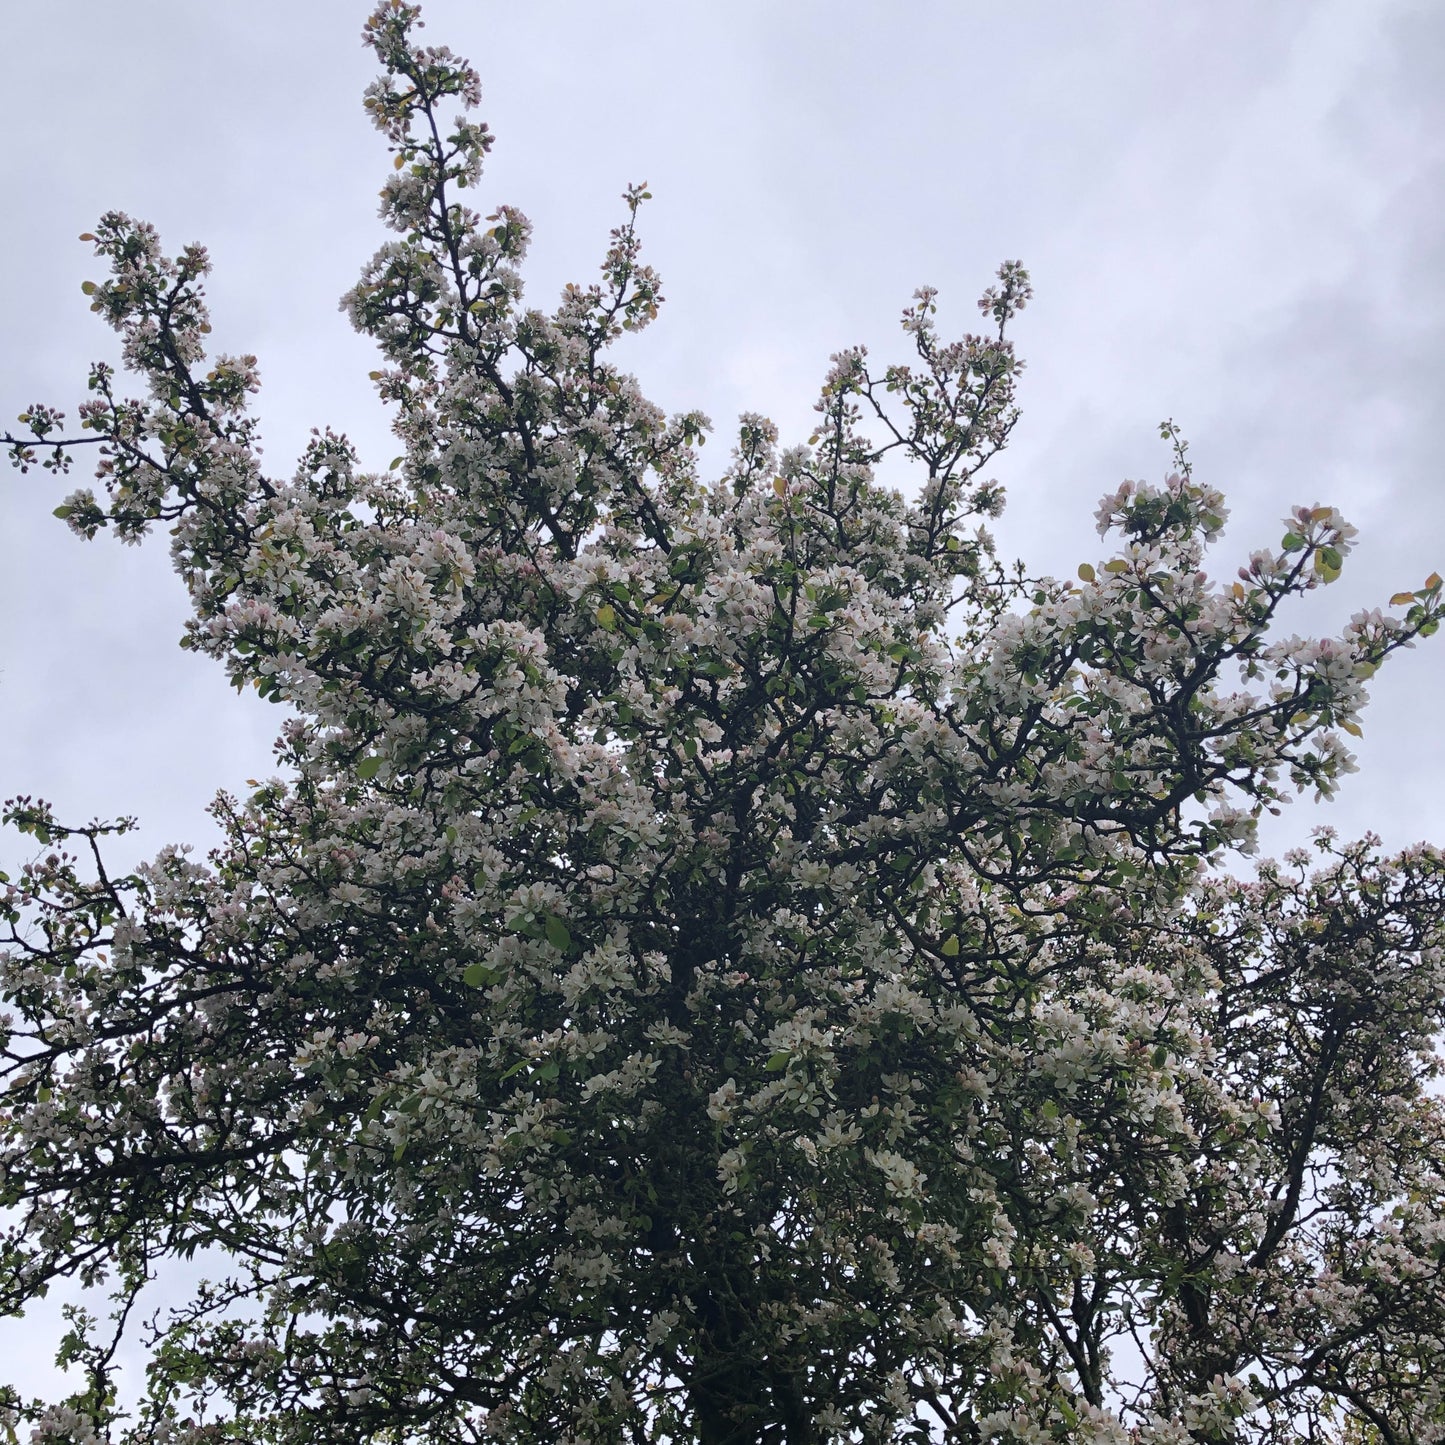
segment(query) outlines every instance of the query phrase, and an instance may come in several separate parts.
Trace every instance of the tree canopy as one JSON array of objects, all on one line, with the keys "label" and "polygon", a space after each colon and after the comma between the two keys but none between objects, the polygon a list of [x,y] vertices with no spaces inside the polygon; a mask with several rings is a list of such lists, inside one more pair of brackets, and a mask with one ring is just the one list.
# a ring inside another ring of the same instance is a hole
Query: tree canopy
[{"label": "tree canopy", "polygon": [[[1031,295],[1024,267],[1010,261],[979,301],[984,331],[945,340],[929,288],[903,312],[908,360],[880,367],[859,347],[833,357],[807,441],[784,448],[767,418],[746,414],[724,467],[703,471],[704,415],[665,416],[609,357],[613,342],[657,317],[661,282],[640,257],[635,186],[594,281],[544,311],[523,305],[524,216],[469,208],[491,142],[469,65],[419,41],[417,7],[386,0],[364,28],[384,71],[364,102],[394,157],[381,208],[392,233],[342,304],[383,356],[374,378],[403,448],[387,472],[367,473],[343,435],[317,432],[289,479],[264,472],[248,407],[256,359],[207,355],[203,248],[166,255],[152,227],[112,212],[87,237],[110,274],[85,288],[145,394],[94,365],[76,436],[43,404],[4,440],[16,465],[60,471],[93,446],[100,483],[56,508],[76,533],[139,540],[161,523],[193,605],[183,642],[284,708],[277,777],[213,804],[225,840],[202,862],[174,847],[124,877],[107,868],[105,839],[130,823],[70,823],[27,796],[3,809],[37,851],[0,889],[4,1053],[0,1140],[0,1309],[15,1314],[62,1280],[112,1296],[112,1319],[76,1308],[59,1351],[78,1387],[60,1402],[9,1389],[6,1420],[43,1441],[521,1442],[1128,1441],[1435,1441],[1445,1435],[1445,1114],[1431,1089],[1445,998],[1445,863],[1426,846],[1393,857],[1331,834],[1240,881],[1218,866],[1290,790],[1333,792],[1373,670],[1440,622],[1439,575],[1321,640],[1277,635],[1280,606],[1340,575],[1354,531],[1331,505],[1305,505],[1223,582],[1204,570],[1227,511],[1168,422],[1174,469],[1161,484],[1124,483],[1097,511],[1109,552],[1062,582],[999,559],[986,525],[1004,503],[986,470],[1017,420],[1011,325]],[[198,1260],[208,1279],[147,1315],[148,1287],[177,1260]],[[114,1364],[123,1335],[145,1350],[141,1398],[124,1405]],[[879,480],[885,456],[912,474],[903,490]]]}]

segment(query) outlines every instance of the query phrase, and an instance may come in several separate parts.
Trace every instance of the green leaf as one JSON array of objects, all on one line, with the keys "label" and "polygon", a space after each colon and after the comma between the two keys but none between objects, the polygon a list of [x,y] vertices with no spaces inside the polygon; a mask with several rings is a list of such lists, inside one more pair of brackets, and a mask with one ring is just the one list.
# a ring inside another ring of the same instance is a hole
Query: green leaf
[{"label": "green leaf", "polygon": [[610,604],[604,604],[595,613],[596,621],[604,630],[610,632],[615,630],[616,624],[616,611]]},{"label": "green leaf", "polygon": [[358,764],[356,769],[358,777],[364,781],[374,778],[381,768],[382,760],[379,756],[371,755],[361,760]]},{"label": "green leaf", "polygon": [[89,296],[93,295],[98,288],[95,282],[88,280],[82,283],[81,288],[83,294]]},{"label": "green leaf", "polygon": [[1077,570],[1077,574],[1080,579],[1086,582],[1093,582],[1096,578],[1095,570],[1091,564],[1086,562],[1080,564]]},{"label": "green leaf", "polygon": [[70,505],[62,505],[53,509],[52,515],[63,520],[74,513],[75,508]]},{"label": "green leaf", "polygon": [[463,971],[463,980],[469,987],[486,987],[496,983],[501,977],[500,972],[481,962],[474,962]]},{"label": "green leaf", "polygon": [[1286,551],[1295,551],[1300,549],[1305,545],[1304,538],[1293,532],[1287,532],[1281,541],[1282,548]]},{"label": "green leaf", "polygon": [[1109,573],[1116,575],[1128,571],[1128,564],[1121,559],[1115,558],[1104,564],[1104,570]]},{"label": "green leaf", "polygon": [[941,947],[942,954],[947,957],[957,957],[960,951],[960,941],[957,935],[952,935],[944,941]]},{"label": "green leaf", "polygon": [[765,1066],[766,1070],[772,1072],[781,1072],[787,1068],[792,1056],[788,1051],[784,1050],[773,1053],[768,1060]]},{"label": "green leaf", "polygon": [[1042,1116],[1048,1119],[1058,1119],[1060,1112],[1058,1104],[1053,1099],[1047,1099],[1042,1104],[1040,1108],[1040,1112]]},{"label": "green leaf", "polygon": [[1159,1068],[1163,1068],[1167,1062],[1168,1058],[1168,1051],[1167,1047],[1161,1044],[1154,1049],[1151,1058],[1154,1067]]},{"label": "green leaf", "polygon": [[559,951],[566,952],[571,948],[572,940],[569,928],[563,919],[555,915],[548,915],[545,926],[545,935],[548,942]]}]

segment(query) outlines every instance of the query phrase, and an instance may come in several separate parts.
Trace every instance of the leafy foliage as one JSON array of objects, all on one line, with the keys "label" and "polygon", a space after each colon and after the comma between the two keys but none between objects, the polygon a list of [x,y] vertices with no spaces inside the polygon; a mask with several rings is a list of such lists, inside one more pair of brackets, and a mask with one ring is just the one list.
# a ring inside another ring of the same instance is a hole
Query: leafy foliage
[{"label": "leafy foliage", "polygon": [[[639,257],[636,187],[595,281],[544,313],[521,302],[528,222],[506,206],[483,219],[465,204],[490,145],[469,66],[416,40],[416,7],[387,0],[364,32],[385,70],[365,101],[394,156],[381,211],[393,233],[343,304],[384,357],[375,379],[404,450],[387,473],[365,475],[343,436],[317,433],[289,481],[263,474],[247,409],[255,358],[206,357],[202,248],[167,258],[150,226],[110,213],[89,236],[110,277],[86,288],[148,394],[129,400],[99,364],[74,438],[51,407],[30,407],[11,459],[63,472],[77,447],[97,445],[103,494],[77,490],[57,511],[77,533],[137,539],[162,522],[194,607],[184,642],[284,707],[279,778],[213,805],[226,839],[204,864],[173,848],[125,878],[106,871],[103,824],[74,828],[25,797],[4,813],[40,850],[0,895],[7,922],[0,1305],[17,1312],[63,1278],[114,1291],[114,1328],[76,1311],[61,1352],[83,1383],[66,1402],[9,1401],[42,1440],[477,1441],[1438,1439],[1445,1430],[1445,1115],[1428,1089],[1445,995],[1445,867],[1429,848],[1391,859],[1331,837],[1242,883],[1207,868],[1291,788],[1332,792],[1374,668],[1439,625],[1439,577],[1322,641],[1272,635],[1283,602],[1339,576],[1354,532],[1331,506],[1306,506],[1225,585],[1203,569],[1226,514],[1170,423],[1176,469],[1161,486],[1125,483],[1098,512],[1116,550],[1060,582],[1001,564],[985,527],[1003,496],[984,472],[1016,421],[1012,323],[1031,293],[1015,262],[980,299],[986,332],[945,341],[926,288],[903,315],[911,359],[879,370],[860,348],[834,357],[808,443],[780,451],[773,425],[749,414],[720,476],[702,476],[703,415],[664,416],[609,358],[611,343],[657,316],[661,282]],[[150,1359],[144,1399],[127,1417],[117,1404],[115,1346],[157,1270],[195,1256],[220,1272],[138,1330]],[[908,496],[877,480],[886,453],[914,469]]]}]

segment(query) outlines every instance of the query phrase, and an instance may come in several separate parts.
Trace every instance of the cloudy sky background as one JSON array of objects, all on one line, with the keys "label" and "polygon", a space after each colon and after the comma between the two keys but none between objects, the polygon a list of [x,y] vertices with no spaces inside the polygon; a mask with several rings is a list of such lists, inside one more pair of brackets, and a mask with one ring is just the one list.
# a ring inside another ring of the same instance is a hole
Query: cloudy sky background
[{"label": "cloudy sky background", "polygon": [[[1018,324],[1024,417],[996,471],[1010,491],[1001,550],[1061,575],[1101,553],[1091,517],[1100,495],[1126,477],[1158,478],[1168,467],[1156,424],[1172,415],[1190,438],[1197,475],[1226,491],[1233,517],[1212,569],[1227,578],[1253,547],[1277,544],[1291,504],[1335,503],[1362,533],[1342,580],[1298,608],[1290,627],[1325,632],[1445,566],[1439,415],[1445,371],[1445,9],[1435,0],[1112,0],[1098,5],[729,0],[725,3],[431,0],[426,37],[471,57],[484,79],[483,114],[499,137],[479,199],[519,205],[536,224],[529,299],[542,306],[596,269],[628,181],[651,183],[643,235],[669,298],[658,323],[622,351],[650,395],[670,410],[701,406],[719,426],[706,458],[721,466],[740,410],[770,413],[791,442],[804,439],[830,352],[862,341],[882,360],[903,353],[896,318],[917,284],[939,286],[945,330],[975,326],[974,300],[1003,258],[1030,266],[1037,296]],[[7,15],[9,121],[0,153],[9,222],[0,235],[0,416],[42,399],[74,410],[90,359],[114,358],[114,343],[78,290],[102,272],[76,236],[112,207],[155,221],[169,250],[196,239],[210,247],[216,347],[258,354],[268,469],[285,476],[312,425],[345,429],[378,470],[397,451],[366,377],[374,356],[335,307],[382,236],[374,206],[389,161],[358,100],[375,67],[358,41],[364,3],[50,0]],[[277,711],[229,689],[215,664],[177,650],[185,602],[161,536],[140,549],[77,541],[50,513],[75,481],[5,471],[0,482],[0,795],[41,794],[69,818],[138,813],[144,826],[129,857],[215,836],[202,810],[214,791],[268,772]],[[1355,776],[1328,810],[1301,800],[1264,833],[1276,851],[1325,821],[1396,844],[1445,839],[1445,636],[1399,659],[1376,680]],[[2,838],[0,867],[23,855]]]}]

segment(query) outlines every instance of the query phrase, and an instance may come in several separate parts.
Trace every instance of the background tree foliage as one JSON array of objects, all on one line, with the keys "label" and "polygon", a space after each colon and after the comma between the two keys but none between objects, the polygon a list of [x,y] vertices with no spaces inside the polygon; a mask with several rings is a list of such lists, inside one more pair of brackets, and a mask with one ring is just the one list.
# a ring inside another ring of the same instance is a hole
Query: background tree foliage
[{"label": "background tree foliage", "polygon": [[[1329,506],[1304,507],[1225,584],[1202,569],[1226,512],[1168,423],[1177,468],[1161,486],[1126,483],[1098,511],[1116,550],[1066,583],[1000,564],[985,526],[1003,499],[983,473],[1016,421],[1010,323],[1030,296],[1026,272],[1009,262],[979,303],[988,331],[945,341],[928,289],[904,313],[910,360],[879,369],[860,348],[834,357],[807,443],[780,451],[770,422],[749,415],[719,476],[699,472],[706,417],[662,415],[607,349],[658,314],[660,280],[638,257],[636,187],[594,285],[569,287],[551,314],[522,306],[525,217],[466,208],[490,143],[466,63],[416,40],[416,7],[388,0],[364,32],[385,68],[365,103],[395,156],[381,208],[393,232],[343,305],[385,358],[375,378],[404,449],[385,475],[364,475],[343,436],[317,433],[289,481],[263,474],[246,405],[255,359],[205,356],[204,250],[165,257],[150,226],[109,213],[90,237],[110,276],[86,288],[148,390],[133,399],[97,364],[75,438],[52,408],[31,406],[11,459],[64,471],[75,448],[96,443],[104,497],[78,490],[57,510],[78,533],[140,538],[162,521],[195,609],[183,641],[286,708],[279,778],[214,804],[226,841],[202,864],[175,848],[124,878],[106,870],[103,824],[72,827],[30,798],[4,813],[40,850],[3,885],[5,1025],[0,1303],[14,1313],[62,1279],[112,1291],[111,1325],[76,1310],[61,1348],[79,1388],[50,1405],[10,1391],[8,1421],[43,1440],[614,1441],[1437,1439],[1445,1432],[1445,1117],[1427,1085],[1445,996],[1445,867],[1429,848],[1391,859],[1331,837],[1242,883],[1208,867],[1290,788],[1332,791],[1372,670],[1439,623],[1440,577],[1322,641],[1272,636],[1282,603],[1339,575],[1354,530]],[[167,1261],[201,1256],[215,1277],[146,1320],[142,1292]],[[116,1342],[128,1328],[148,1351],[143,1400],[117,1405]],[[913,469],[907,495],[875,476],[890,453]]]}]

